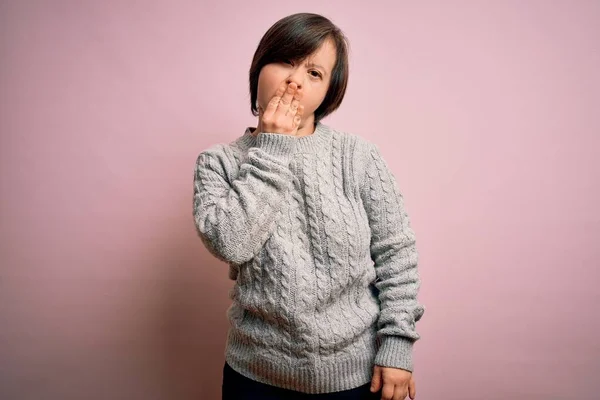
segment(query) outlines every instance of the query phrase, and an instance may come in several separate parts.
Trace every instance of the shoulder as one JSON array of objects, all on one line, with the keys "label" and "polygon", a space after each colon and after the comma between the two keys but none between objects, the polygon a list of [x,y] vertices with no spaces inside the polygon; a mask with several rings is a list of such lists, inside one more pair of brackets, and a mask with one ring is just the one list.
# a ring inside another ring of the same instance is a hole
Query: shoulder
[{"label": "shoulder", "polygon": [[336,135],[343,140],[346,140],[350,142],[354,142],[361,150],[370,148],[374,146],[377,147],[377,144],[372,140],[363,132],[350,131],[332,128],[330,128],[334,136]]},{"label": "shoulder", "polygon": [[197,177],[204,174],[212,174],[216,173],[225,179],[237,173],[241,156],[235,145],[228,143],[215,143],[198,152],[195,163],[195,173]]},{"label": "shoulder", "polygon": [[351,160],[355,167],[357,167],[356,172],[360,173],[372,158],[373,153],[378,154],[380,151],[379,147],[375,142],[361,134],[332,128],[331,130],[333,137],[343,144],[345,155],[350,157]]},{"label": "shoulder", "polygon": [[225,163],[239,159],[241,152],[237,145],[235,141],[230,143],[215,143],[205,148],[198,153],[196,157],[196,164],[206,163],[210,161],[215,161],[221,163]]}]

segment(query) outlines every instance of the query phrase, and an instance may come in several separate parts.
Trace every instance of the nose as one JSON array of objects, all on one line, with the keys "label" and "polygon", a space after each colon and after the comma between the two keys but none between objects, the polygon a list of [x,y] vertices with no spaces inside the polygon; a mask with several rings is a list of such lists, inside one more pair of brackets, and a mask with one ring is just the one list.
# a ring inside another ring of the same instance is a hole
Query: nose
[{"label": "nose", "polygon": [[286,80],[286,84],[290,84],[292,82],[296,83],[298,89],[301,89],[302,87],[303,80],[302,79],[303,75],[302,68],[298,68],[292,71],[289,76]]},{"label": "nose", "polygon": [[298,79],[296,79],[288,78],[286,81],[287,84],[290,84],[291,82],[295,82],[297,86],[298,89],[301,89],[302,85]]}]

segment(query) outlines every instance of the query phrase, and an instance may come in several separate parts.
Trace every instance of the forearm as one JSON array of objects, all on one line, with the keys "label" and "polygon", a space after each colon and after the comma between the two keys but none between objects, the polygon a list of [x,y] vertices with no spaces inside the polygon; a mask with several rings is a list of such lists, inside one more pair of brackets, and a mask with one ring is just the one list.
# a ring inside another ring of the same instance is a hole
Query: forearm
[{"label": "forearm", "polygon": [[202,152],[197,159],[194,183],[194,215],[197,232],[209,251],[221,260],[236,264],[240,264],[249,260],[257,254],[270,235],[278,218],[287,208],[289,195],[293,177],[288,165],[291,154],[293,138],[273,133],[258,135],[256,147],[248,149],[248,160],[240,166],[238,175],[235,180],[228,182],[227,165],[220,154]]}]

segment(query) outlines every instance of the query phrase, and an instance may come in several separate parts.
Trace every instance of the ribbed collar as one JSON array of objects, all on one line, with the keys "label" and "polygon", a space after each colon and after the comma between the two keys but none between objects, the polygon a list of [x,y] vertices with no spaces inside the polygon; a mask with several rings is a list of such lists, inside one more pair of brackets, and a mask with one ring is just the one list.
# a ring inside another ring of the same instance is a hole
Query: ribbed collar
[{"label": "ribbed collar", "polygon": [[[299,137],[289,136],[295,141],[293,153],[314,152],[325,149],[327,143],[328,143],[332,133],[329,126],[321,122],[317,122],[314,132],[310,135]],[[244,134],[236,140],[240,146],[246,149],[255,146],[257,138],[253,136],[250,129],[253,127],[246,127]]]}]

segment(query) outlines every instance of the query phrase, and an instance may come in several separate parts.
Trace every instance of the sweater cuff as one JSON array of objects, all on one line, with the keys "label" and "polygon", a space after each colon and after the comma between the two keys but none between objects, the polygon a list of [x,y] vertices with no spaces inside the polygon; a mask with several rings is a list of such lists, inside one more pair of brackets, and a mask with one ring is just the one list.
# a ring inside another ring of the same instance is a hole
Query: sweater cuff
[{"label": "sweater cuff", "polygon": [[390,367],[403,369],[413,372],[413,367],[412,352],[415,341],[401,336],[383,336],[381,339],[381,343],[375,359],[374,364],[386,367]]},{"label": "sweater cuff", "polygon": [[294,152],[296,137],[291,135],[276,133],[268,133],[262,132],[258,134],[255,147],[259,148],[271,155],[281,159],[288,160]]}]

